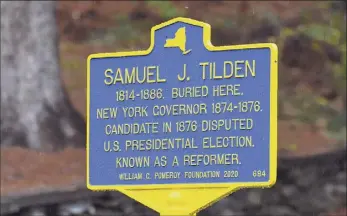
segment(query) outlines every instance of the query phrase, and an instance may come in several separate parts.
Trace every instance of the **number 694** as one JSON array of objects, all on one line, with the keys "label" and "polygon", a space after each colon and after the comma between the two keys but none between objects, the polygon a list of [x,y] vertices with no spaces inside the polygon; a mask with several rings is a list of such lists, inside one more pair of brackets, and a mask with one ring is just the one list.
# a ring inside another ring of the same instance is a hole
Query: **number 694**
[{"label": "number 694", "polygon": [[264,170],[254,170],[252,174],[253,174],[253,177],[266,177],[266,171]]}]

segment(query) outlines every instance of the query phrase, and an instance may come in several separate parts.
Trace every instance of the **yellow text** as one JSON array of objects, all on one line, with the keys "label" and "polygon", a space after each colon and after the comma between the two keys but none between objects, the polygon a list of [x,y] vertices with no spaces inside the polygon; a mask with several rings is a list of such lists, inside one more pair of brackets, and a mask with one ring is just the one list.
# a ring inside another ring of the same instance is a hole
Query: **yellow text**
[{"label": "yellow text", "polygon": [[252,141],[252,136],[230,136],[226,137],[215,137],[213,140],[212,137],[203,137],[202,142],[202,147],[205,148],[234,148],[232,147],[239,148],[250,148],[254,147],[254,145]]},{"label": "yellow text", "polygon": [[204,165],[202,166],[219,165],[225,165],[240,164],[239,158],[238,154],[209,154],[211,155],[203,154],[198,154],[196,155],[185,155],[183,156],[184,166],[199,166]]},{"label": "yellow text", "polygon": [[119,168],[135,168],[150,167],[150,157],[148,156],[139,156],[137,157],[117,157],[116,160],[116,167]]},{"label": "yellow text", "polygon": [[124,68],[117,68],[115,71],[111,69],[110,68],[105,70],[104,74],[105,78],[104,81],[105,85],[114,85],[118,83],[123,84],[134,84],[155,83],[162,83],[166,82],[166,79],[160,77],[160,71],[159,66],[144,66],[142,70],[138,68],[140,67]]},{"label": "yellow text", "polygon": [[198,104],[180,104],[154,105],[153,108],[153,116],[170,116],[189,115],[194,115],[207,114],[207,105],[204,103],[200,103]]},{"label": "yellow text", "polygon": [[229,79],[234,78],[245,78],[250,76],[255,78],[256,74],[256,61],[254,60],[251,61],[247,60],[238,60],[236,61],[224,61],[223,66],[223,70],[221,71],[217,71],[217,67],[215,62],[202,62],[198,64],[202,67],[202,78],[203,80],[207,79],[212,80]]},{"label": "yellow text", "polygon": [[196,143],[194,138],[166,138],[160,139],[156,138],[158,139],[137,140],[126,140],[125,145],[125,150],[130,151],[128,150],[135,151],[150,151],[155,150],[160,151],[160,150],[181,149],[185,149],[189,148],[194,149],[198,148],[197,143]]}]

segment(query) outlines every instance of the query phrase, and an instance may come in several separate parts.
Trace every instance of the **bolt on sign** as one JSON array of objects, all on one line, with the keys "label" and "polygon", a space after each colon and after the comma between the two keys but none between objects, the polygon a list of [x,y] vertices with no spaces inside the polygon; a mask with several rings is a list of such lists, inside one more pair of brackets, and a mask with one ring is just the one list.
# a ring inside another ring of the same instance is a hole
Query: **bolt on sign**
[{"label": "bolt on sign", "polygon": [[117,190],[164,215],[192,215],[237,190],[243,188],[259,187],[264,188],[275,184],[277,170],[277,70],[278,58],[277,45],[270,43],[224,46],[212,46],[211,41],[211,25],[191,19],[179,17],[153,27],[151,31],[151,45],[147,50],[124,52],[91,54],[88,59],[87,94],[87,187],[92,190]]}]

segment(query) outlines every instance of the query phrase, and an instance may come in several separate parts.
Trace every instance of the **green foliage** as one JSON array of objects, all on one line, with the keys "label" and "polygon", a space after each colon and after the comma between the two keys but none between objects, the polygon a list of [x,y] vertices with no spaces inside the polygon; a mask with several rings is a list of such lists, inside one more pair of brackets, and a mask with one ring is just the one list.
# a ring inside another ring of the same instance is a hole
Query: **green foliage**
[{"label": "green foliage", "polygon": [[[117,27],[113,28],[108,28],[107,31],[93,33],[90,38],[92,43],[107,45],[116,44],[122,47],[122,49],[127,48],[140,47],[144,44],[147,44],[149,40],[149,34],[148,30],[154,25],[150,20],[141,20],[140,22],[132,21],[132,23],[127,15],[121,14],[117,14],[114,18],[115,23],[118,23]],[[145,7],[145,11],[152,11],[165,20],[170,19],[174,17],[180,16],[184,16],[186,12],[177,8],[172,2],[168,1],[148,1],[148,0],[142,3],[140,7]],[[139,2],[134,2],[134,4],[139,4]]]},{"label": "green foliage", "polygon": [[[322,55],[326,55],[323,45],[328,44],[341,53],[341,63],[327,62],[332,72],[330,75],[333,79],[332,87],[337,89],[340,99],[344,105],[343,107],[336,107],[321,97],[317,96],[315,92],[306,91],[299,91],[292,97],[285,96],[280,99],[282,109],[284,107],[283,103],[289,103],[298,111],[291,117],[315,126],[318,121],[324,122],[324,134],[333,139],[345,141],[346,139],[346,53],[346,23],[345,14],[341,11],[335,11],[331,10],[329,3],[325,2],[320,5],[321,7],[318,12],[317,10],[303,11],[299,26],[291,28],[283,28],[280,35],[276,40],[280,49],[288,37],[296,35],[305,35],[312,39],[311,48]],[[327,57],[323,59],[329,60]],[[321,13],[319,17],[316,16]]]},{"label": "green foliage", "polygon": [[149,1],[147,0],[146,2],[148,7],[151,9],[154,9],[158,11],[160,17],[164,18],[165,19],[170,19],[175,17],[184,16],[185,14],[186,13],[182,10],[180,10],[170,1]]},{"label": "green foliage", "polygon": [[105,29],[102,31],[96,31],[91,33],[89,41],[92,44],[99,45],[97,44],[108,45],[112,45],[116,44],[123,48],[127,48],[137,46],[137,44],[141,42],[142,39],[147,38],[144,34],[141,28],[130,22],[128,16],[122,15],[117,15],[114,19],[115,23],[120,23],[116,27]]}]

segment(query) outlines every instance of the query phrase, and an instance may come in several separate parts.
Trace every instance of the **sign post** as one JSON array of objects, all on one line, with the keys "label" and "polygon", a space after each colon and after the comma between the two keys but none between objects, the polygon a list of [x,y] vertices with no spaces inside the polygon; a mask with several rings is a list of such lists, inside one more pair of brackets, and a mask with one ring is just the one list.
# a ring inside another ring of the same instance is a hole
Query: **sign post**
[{"label": "sign post", "polygon": [[211,25],[191,19],[179,17],[153,27],[151,31],[151,44],[148,50],[125,52],[91,54],[88,59],[87,94],[87,187],[92,190],[117,190],[166,216],[192,215],[237,190],[242,188],[261,187],[270,187],[276,183],[277,152],[277,46],[270,43],[213,47],[210,41],[211,33]]}]

